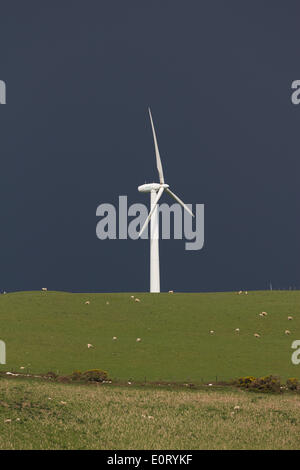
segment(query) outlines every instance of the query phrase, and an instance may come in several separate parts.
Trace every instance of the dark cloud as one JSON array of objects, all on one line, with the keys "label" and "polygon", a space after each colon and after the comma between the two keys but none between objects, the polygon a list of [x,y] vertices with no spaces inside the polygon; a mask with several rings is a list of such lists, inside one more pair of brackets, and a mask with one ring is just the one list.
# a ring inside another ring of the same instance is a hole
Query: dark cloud
[{"label": "dark cloud", "polygon": [[151,130],[147,110],[149,104],[153,113],[166,179],[186,203],[205,203],[205,248],[199,252],[185,251],[183,241],[161,241],[161,290],[172,289],[186,291],[252,289],[266,289],[271,279],[274,288],[299,287],[299,139],[300,107],[291,103],[291,82],[300,78],[299,53],[299,2],[260,1],[245,2],[156,0],[41,2],[28,0],[24,2],[13,1],[1,6],[0,29],[0,79],[7,83],[7,104],[0,107],[1,161],[0,288],[10,290],[47,288],[77,291],[130,291],[149,290],[149,243],[145,241],[101,241],[96,238],[96,207],[103,202],[117,203],[119,195],[128,195],[128,202],[149,203],[148,196],[137,192],[137,185],[157,179]]}]

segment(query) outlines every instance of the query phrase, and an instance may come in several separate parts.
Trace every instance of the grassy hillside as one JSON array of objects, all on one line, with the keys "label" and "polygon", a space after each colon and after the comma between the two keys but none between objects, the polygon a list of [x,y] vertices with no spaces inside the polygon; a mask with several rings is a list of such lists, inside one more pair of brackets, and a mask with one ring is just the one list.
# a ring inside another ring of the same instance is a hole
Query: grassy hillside
[{"label": "grassy hillside", "polygon": [[198,390],[171,390],[146,387],[133,388],[128,387],[72,385],[0,378],[0,449],[179,449],[299,449],[300,415],[299,394],[270,395],[245,392],[238,390],[215,390],[209,387]]},{"label": "grassy hillside", "polygon": [[[139,380],[191,381],[196,382],[222,380],[244,375],[260,376],[271,373],[280,375],[284,379],[291,376],[300,377],[300,367],[291,363],[291,341],[300,338],[300,291],[266,291],[239,295],[235,293],[167,294],[135,294],[142,302],[135,302],[128,294],[78,294],[55,292],[31,292],[11,293],[0,296],[0,338],[7,343],[7,365],[0,365],[0,370],[20,371],[20,367],[25,367],[24,371],[41,373],[51,371],[67,374],[76,369],[83,371],[92,368],[102,368],[108,371],[112,378]],[[260,311],[266,311],[268,316],[259,318]],[[288,337],[284,332],[287,328],[292,332]],[[87,343],[93,344],[94,348],[87,349]],[[258,333],[262,336],[256,339],[253,333]],[[292,315],[294,320],[288,321],[287,316]],[[235,332],[236,327],[240,329],[240,334]],[[86,300],[90,301],[89,305],[84,304]],[[212,336],[210,330],[216,331]]]}]

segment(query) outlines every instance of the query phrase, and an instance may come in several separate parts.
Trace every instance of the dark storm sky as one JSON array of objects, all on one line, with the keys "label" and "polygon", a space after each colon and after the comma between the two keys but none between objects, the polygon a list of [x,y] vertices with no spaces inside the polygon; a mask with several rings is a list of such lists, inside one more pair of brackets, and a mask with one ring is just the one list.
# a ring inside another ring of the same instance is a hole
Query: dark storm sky
[{"label": "dark storm sky", "polygon": [[[299,258],[300,245],[299,200],[300,107],[291,103],[291,82],[300,78],[300,53],[299,1],[126,0],[94,1],[13,1],[1,3],[0,32],[0,78],[7,84],[7,105],[0,105],[1,171],[0,289],[17,290],[50,289],[76,291],[146,291],[149,287],[149,241],[115,240],[100,241],[96,237],[96,207],[103,202],[118,204],[118,195],[127,195],[129,204],[137,202],[149,205],[149,196],[137,192],[137,185],[157,179],[153,143],[147,108],[152,108],[166,180],[186,203],[205,203],[205,247],[200,251],[186,251],[184,240],[161,241],[161,290],[204,291],[268,288],[270,279],[274,288],[300,287]],[[161,202],[169,202],[166,195]]]}]

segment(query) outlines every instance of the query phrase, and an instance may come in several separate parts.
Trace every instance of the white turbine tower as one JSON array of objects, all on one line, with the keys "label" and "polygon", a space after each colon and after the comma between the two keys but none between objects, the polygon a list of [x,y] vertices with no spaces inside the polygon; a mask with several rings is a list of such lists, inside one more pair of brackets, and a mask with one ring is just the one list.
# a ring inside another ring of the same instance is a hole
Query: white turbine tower
[{"label": "white turbine tower", "polygon": [[169,185],[165,183],[161,161],[157,141],[153,122],[151,112],[149,107],[149,114],[152,128],[154,143],[156,158],[156,163],[158,171],[160,183],[145,184],[138,187],[138,191],[147,193],[150,192],[150,198],[151,206],[149,214],[139,234],[140,237],[148,225],[150,220],[150,291],[152,293],[156,293],[160,292],[160,275],[159,252],[159,218],[157,209],[159,201],[164,191],[170,194],[190,215],[194,216],[190,209],[184,204],[182,200],[169,189]]}]

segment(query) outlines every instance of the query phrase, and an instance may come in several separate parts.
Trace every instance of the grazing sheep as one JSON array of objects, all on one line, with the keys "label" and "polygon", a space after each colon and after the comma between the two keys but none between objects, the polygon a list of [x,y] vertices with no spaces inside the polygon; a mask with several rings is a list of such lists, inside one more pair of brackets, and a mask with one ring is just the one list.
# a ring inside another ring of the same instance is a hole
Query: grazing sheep
[{"label": "grazing sheep", "polygon": [[293,320],[293,317],[292,316],[288,316],[288,320]]},{"label": "grazing sheep", "polygon": [[245,295],[248,295],[248,293],[249,292],[245,291]]},{"label": "grazing sheep", "polygon": [[266,312],[261,312],[263,316],[267,316],[269,314]]},{"label": "grazing sheep", "polygon": [[237,328],[236,327],[235,332],[239,333],[241,331],[239,330],[241,329]]},{"label": "grazing sheep", "polygon": [[106,305],[109,305],[109,301],[106,301]]},{"label": "grazing sheep", "polygon": [[43,291],[47,291],[47,288],[43,287],[42,290]]},{"label": "grazing sheep", "polygon": [[260,318],[261,317],[264,317],[263,313],[259,313]]},{"label": "grazing sheep", "polygon": [[137,338],[136,341],[136,342],[140,342],[141,340],[141,338]]},{"label": "grazing sheep", "polygon": [[135,302],[140,302],[140,299],[139,298],[135,298]]},{"label": "grazing sheep", "polygon": [[134,296],[132,295],[131,294],[130,298],[134,299]]},{"label": "grazing sheep", "polygon": [[257,338],[261,337],[260,336],[260,334],[256,333],[253,335]]},{"label": "grazing sheep", "polygon": [[215,333],[214,330],[210,330],[210,334],[214,334]]},{"label": "grazing sheep", "polygon": [[168,293],[174,293],[174,291],[173,290],[169,290]]},{"label": "grazing sheep", "polygon": [[90,304],[90,301],[86,301],[85,304],[88,305]]},{"label": "grazing sheep", "polygon": [[117,337],[115,336],[114,335],[113,340],[117,340]]},{"label": "grazing sheep", "polygon": [[87,344],[88,349],[89,348],[93,348],[94,346],[91,344]]},{"label": "grazing sheep", "polygon": [[285,334],[288,335],[292,334],[291,333],[289,330],[285,330]]},{"label": "grazing sheep", "polygon": [[241,291],[239,291],[238,294],[240,295],[244,292]]}]

